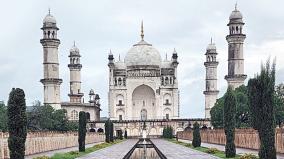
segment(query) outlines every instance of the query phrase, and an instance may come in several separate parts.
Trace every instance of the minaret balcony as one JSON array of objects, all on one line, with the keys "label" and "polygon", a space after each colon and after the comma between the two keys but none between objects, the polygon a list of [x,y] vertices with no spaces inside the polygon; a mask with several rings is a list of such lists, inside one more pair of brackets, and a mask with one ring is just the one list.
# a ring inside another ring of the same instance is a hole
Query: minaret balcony
[{"label": "minaret balcony", "polygon": [[56,84],[60,84],[64,81],[62,79],[56,78],[44,78],[46,79],[41,79],[40,82],[43,83],[49,83]]},{"label": "minaret balcony", "polygon": [[208,91],[204,91],[203,94],[206,95],[216,95],[220,92],[217,90],[206,90]]}]

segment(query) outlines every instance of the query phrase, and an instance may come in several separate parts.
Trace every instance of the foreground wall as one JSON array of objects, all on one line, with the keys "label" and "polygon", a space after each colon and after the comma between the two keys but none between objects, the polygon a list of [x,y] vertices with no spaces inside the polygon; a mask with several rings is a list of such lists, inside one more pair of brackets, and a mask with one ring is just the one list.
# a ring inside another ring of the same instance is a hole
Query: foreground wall
[{"label": "foreground wall", "polygon": [[[58,132],[29,132],[27,136],[26,143],[26,152],[25,150],[26,155],[29,155],[48,151],[60,149],[77,146],[78,144],[78,133],[76,132],[68,132],[64,133]],[[0,132],[0,159],[4,159],[9,158],[8,140],[7,142],[7,140],[9,136],[8,133],[4,133]],[[104,134],[94,133],[87,133],[86,138],[86,144],[100,142],[104,141]]]},{"label": "foreground wall", "polygon": [[[253,149],[258,150],[259,148],[260,143],[257,130],[251,129],[236,129],[235,134],[235,143],[237,147]],[[206,143],[210,143],[217,144],[225,145],[226,141],[226,137],[223,129],[214,129],[212,130],[208,129],[206,130],[201,130],[200,133],[202,142]],[[278,153],[284,153],[284,129],[276,129],[275,142],[276,149]],[[191,140],[193,139],[192,131],[183,131],[177,133],[177,137],[180,139]]]}]

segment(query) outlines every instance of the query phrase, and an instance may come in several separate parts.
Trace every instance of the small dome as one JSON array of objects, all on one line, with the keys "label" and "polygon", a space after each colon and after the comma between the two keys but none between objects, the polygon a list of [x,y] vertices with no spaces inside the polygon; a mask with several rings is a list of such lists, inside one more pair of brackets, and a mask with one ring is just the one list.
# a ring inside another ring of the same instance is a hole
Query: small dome
[{"label": "small dome", "polygon": [[237,3],[235,6],[235,10],[233,10],[229,18],[230,22],[231,24],[231,22],[234,23],[243,23],[242,19],[243,17],[241,13],[237,8]]},{"label": "small dome", "polygon": [[57,26],[56,25],[56,20],[54,16],[52,16],[49,12],[48,16],[47,14],[43,21],[43,25],[47,27]]},{"label": "small dome", "polygon": [[125,57],[125,60],[126,66],[150,66],[148,65],[155,66],[160,66],[161,62],[161,57],[159,52],[150,44],[149,44],[143,40],[142,40],[137,44],[133,45],[133,46],[128,52]]},{"label": "small dome", "polygon": [[230,20],[235,19],[242,19],[243,17],[240,11],[239,10],[236,10],[232,11],[232,12],[229,18]]},{"label": "small dome", "polygon": [[79,55],[79,49],[74,45],[70,50],[70,55]]},{"label": "small dome", "polygon": [[216,50],[216,47],[214,43],[210,43],[207,47],[206,50]]}]

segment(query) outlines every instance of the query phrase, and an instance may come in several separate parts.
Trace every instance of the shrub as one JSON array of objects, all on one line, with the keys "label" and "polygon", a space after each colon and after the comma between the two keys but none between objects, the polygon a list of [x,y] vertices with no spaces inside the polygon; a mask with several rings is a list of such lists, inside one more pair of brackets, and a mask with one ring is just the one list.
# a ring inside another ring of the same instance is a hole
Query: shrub
[{"label": "shrub", "polygon": [[7,112],[8,114],[8,130],[9,132],[8,145],[10,152],[10,158],[13,159],[24,159],[25,151],[25,144],[27,133],[27,124],[26,109],[25,94],[23,90],[19,88],[13,88],[9,95],[8,108]]},{"label": "shrub", "polygon": [[193,147],[200,147],[201,145],[201,141],[200,130],[199,125],[196,121],[194,124],[193,130],[194,128],[193,133],[193,139],[192,143]]},{"label": "shrub", "polygon": [[213,154],[215,154],[219,152],[219,150],[215,148],[210,148],[206,150],[206,153]]},{"label": "shrub", "polygon": [[257,156],[256,156],[252,154],[245,154],[241,156],[240,159],[257,159]]},{"label": "shrub", "polygon": [[164,128],[163,131],[163,138],[165,138],[172,139],[173,137],[173,130],[171,126],[168,126]]},{"label": "shrub", "polygon": [[85,145],[86,129],[86,113],[82,111],[80,111],[79,114],[79,128],[78,132],[79,130],[78,134],[80,135],[78,135],[79,149],[80,152],[85,152]]}]

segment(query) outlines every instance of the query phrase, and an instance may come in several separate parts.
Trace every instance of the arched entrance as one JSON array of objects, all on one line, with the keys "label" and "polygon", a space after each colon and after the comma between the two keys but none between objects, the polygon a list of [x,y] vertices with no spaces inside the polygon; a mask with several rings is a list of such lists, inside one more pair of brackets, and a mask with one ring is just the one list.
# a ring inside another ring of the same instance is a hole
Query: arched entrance
[{"label": "arched entrance", "polygon": [[132,95],[132,115],[134,118],[135,119],[141,120],[152,119],[156,117],[156,105],[155,94],[154,90],[150,87],[146,85],[139,85],[141,86],[136,87],[133,92]]}]

